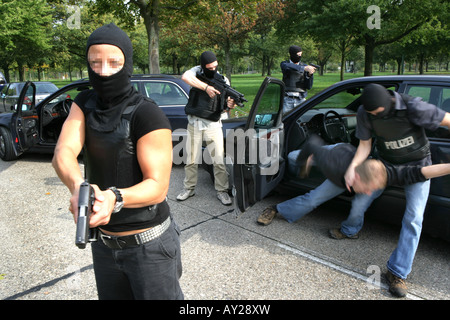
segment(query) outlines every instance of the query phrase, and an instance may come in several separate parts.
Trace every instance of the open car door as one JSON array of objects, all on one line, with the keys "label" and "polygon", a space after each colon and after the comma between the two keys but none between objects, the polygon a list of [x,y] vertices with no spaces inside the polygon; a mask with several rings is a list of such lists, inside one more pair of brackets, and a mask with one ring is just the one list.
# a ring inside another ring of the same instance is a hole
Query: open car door
[{"label": "open car door", "polygon": [[[284,141],[284,131],[282,119],[284,92],[284,83],[278,79],[267,77],[263,82],[255,98],[244,129],[237,129],[227,133],[226,141],[227,159],[228,169],[230,173],[230,184],[234,198],[236,212],[243,212],[255,203],[263,198],[276,187],[283,177],[285,169],[285,162],[282,156]],[[234,151],[231,155],[229,151]]]},{"label": "open car door", "polygon": [[36,88],[33,82],[28,81],[24,86],[15,105],[15,113],[13,114],[12,127],[16,134],[16,138],[14,142],[18,156],[39,142],[39,136],[38,132],[39,118],[36,109],[35,98]]}]

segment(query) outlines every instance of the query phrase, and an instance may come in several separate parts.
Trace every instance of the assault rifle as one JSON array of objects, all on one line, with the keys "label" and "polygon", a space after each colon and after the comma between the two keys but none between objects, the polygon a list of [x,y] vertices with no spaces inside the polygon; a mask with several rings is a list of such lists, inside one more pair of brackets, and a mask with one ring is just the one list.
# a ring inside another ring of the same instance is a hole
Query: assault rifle
[{"label": "assault rifle", "polygon": [[92,208],[95,198],[95,194],[94,190],[90,184],[86,181],[80,185],[78,205],[77,225],[76,230],[76,236],[75,243],[80,249],[84,249],[87,243],[97,241],[98,235],[98,228],[89,228],[90,222],[90,218],[92,214]]},{"label": "assault rifle", "polygon": [[208,78],[201,74],[197,74],[197,78],[218,90],[223,95],[225,95],[225,98],[230,97],[233,99],[236,104],[240,107],[244,107],[244,102],[249,102],[244,98],[244,94],[241,93],[234,89],[230,86],[229,85],[224,83],[220,83],[214,79],[212,79]]}]

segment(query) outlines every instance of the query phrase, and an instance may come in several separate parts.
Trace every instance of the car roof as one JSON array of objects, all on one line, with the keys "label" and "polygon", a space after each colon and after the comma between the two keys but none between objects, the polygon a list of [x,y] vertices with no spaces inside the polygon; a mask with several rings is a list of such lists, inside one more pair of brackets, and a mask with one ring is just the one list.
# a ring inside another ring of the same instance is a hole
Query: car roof
[{"label": "car roof", "polygon": [[450,76],[446,75],[391,75],[389,76],[370,76],[354,78],[341,81],[334,84],[335,85],[339,85],[347,83],[360,82],[400,82],[414,81],[423,82],[450,82]]}]

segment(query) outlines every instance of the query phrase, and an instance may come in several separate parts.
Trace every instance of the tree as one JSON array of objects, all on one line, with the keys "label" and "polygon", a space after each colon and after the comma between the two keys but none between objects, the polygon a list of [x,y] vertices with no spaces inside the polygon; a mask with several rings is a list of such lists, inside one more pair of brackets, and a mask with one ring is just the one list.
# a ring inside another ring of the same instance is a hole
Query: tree
[{"label": "tree", "polygon": [[50,8],[44,0],[11,0],[9,1],[3,1],[0,5],[0,11],[2,18],[2,23],[0,27],[0,43],[2,46],[0,53],[0,59],[5,76],[9,83],[9,70],[12,64],[16,62],[18,66],[19,76],[20,81],[24,81],[24,67],[27,65],[35,65],[43,54],[51,49],[51,36],[50,28],[52,19],[51,18]]},{"label": "tree", "polygon": [[114,0],[96,0],[93,7],[99,12],[111,12],[130,28],[134,27],[142,17],[147,33],[149,61],[149,73],[160,73],[159,48],[159,41],[160,25],[161,21],[166,21],[169,17],[177,16],[178,19],[171,19],[174,23],[173,27],[182,22],[187,17],[197,11],[202,1],[196,0],[132,0],[128,1]]},{"label": "tree", "polygon": [[250,55],[256,57],[259,55],[262,62],[262,77],[266,74],[271,75],[271,69],[273,66],[275,57],[280,56],[280,49],[283,45],[281,44],[275,28],[276,22],[283,19],[285,3],[281,1],[264,0],[257,4],[257,18],[254,26],[252,30],[253,35],[250,41]]},{"label": "tree", "polygon": [[290,6],[289,17],[285,24],[286,28],[300,30],[317,38],[340,41],[342,54],[345,54],[344,48],[353,44],[365,46],[365,65],[364,72],[365,76],[372,75],[372,67],[374,50],[379,46],[396,42],[418,29],[440,11],[445,4],[446,0],[319,0],[303,0],[295,2]]},{"label": "tree", "polygon": [[231,82],[231,58],[232,47],[238,46],[242,45],[249,35],[256,22],[256,11],[257,1],[253,0],[249,1],[222,1],[213,7],[208,7],[209,15],[215,18],[197,22],[193,27],[195,31],[198,35],[200,40],[212,47],[216,46],[225,51],[225,74]]}]

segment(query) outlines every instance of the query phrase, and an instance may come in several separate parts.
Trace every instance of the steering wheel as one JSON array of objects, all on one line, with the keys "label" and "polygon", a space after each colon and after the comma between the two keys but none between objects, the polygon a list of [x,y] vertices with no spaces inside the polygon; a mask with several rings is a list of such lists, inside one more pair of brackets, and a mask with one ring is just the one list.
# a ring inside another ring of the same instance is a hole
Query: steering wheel
[{"label": "steering wheel", "polygon": [[70,108],[73,102],[73,100],[71,99],[65,99],[59,103],[59,107],[61,108],[60,113],[62,117],[66,117],[68,116],[70,112]]},{"label": "steering wheel", "polygon": [[[331,143],[344,142],[348,142],[348,135],[346,127],[344,122],[341,116],[337,112],[333,110],[328,110],[323,117],[323,130],[325,135],[324,139],[329,141]],[[329,115],[332,115],[334,119]]]}]

